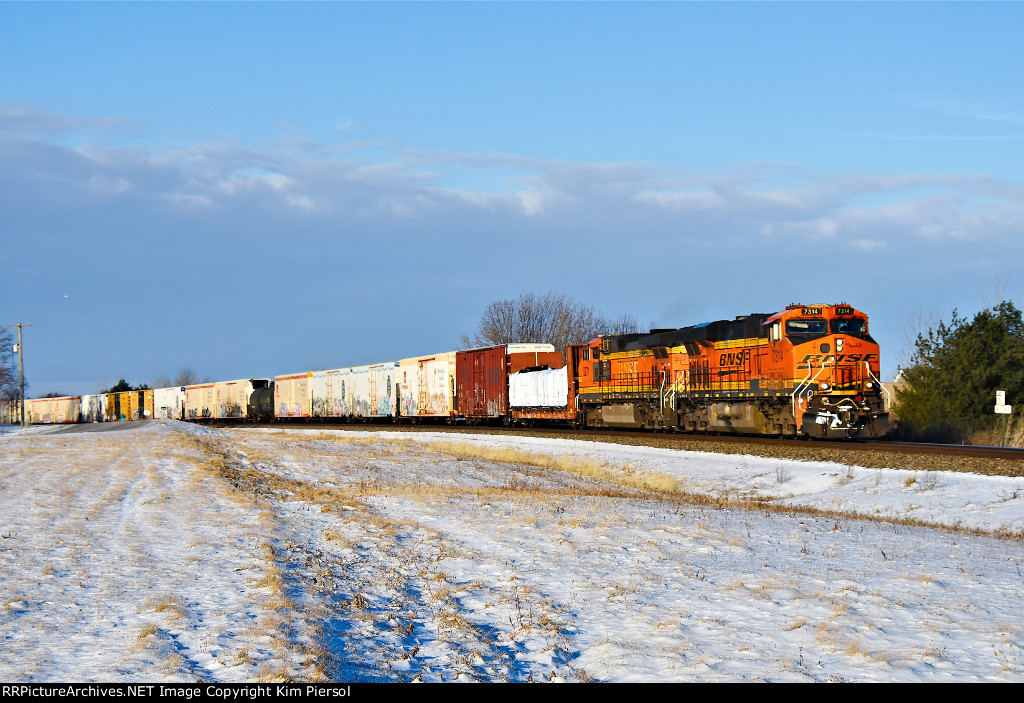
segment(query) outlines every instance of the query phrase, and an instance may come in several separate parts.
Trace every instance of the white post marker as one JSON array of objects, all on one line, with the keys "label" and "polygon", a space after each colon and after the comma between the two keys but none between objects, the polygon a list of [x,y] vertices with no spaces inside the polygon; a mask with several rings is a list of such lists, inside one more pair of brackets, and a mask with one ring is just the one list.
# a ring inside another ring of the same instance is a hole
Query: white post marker
[{"label": "white post marker", "polygon": [[1012,406],[1005,404],[1005,391],[1001,390],[996,390],[996,397],[995,414],[1012,414]]},{"label": "white post marker", "polygon": [[[995,414],[1012,415],[1012,406],[1005,404],[1005,391],[997,389],[996,394]],[[1000,447],[1004,448],[1008,422],[1008,418],[1004,417],[1002,432],[1000,443]]]}]

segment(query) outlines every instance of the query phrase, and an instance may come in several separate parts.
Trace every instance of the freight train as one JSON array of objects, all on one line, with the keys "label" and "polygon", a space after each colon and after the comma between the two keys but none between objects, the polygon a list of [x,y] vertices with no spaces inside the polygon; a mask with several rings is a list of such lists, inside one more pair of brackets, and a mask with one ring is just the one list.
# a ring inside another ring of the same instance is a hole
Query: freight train
[{"label": "freight train", "polygon": [[879,367],[879,347],[870,335],[867,315],[845,303],[833,305],[791,305],[778,312],[744,316],[675,329],[657,329],[644,333],[605,335],[560,351],[547,344],[510,344],[436,354],[374,364],[287,374],[265,379],[247,379],[115,394],[30,400],[25,406],[30,423],[108,421],[169,417],[196,422],[233,419],[254,422],[377,421],[523,425],[559,423],[586,428],[618,428],[819,438],[881,437],[889,430]]}]

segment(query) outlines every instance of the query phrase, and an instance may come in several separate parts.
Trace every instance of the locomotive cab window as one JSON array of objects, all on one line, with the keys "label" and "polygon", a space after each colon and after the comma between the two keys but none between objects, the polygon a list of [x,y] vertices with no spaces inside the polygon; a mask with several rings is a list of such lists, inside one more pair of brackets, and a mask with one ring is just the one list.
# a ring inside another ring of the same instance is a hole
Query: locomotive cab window
[{"label": "locomotive cab window", "polygon": [[805,342],[825,335],[828,330],[826,319],[791,319],[786,321],[786,335],[794,339],[794,342],[799,343]]},{"label": "locomotive cab window", "polygon": [[830,321],[830,329],[833,334],[862,334],[866,333],[866,320],[862,319],[834,319]]},{"label": "locomotive cab window", "polygon": [[867,331],[867,321],[863,318],[857,318],[855,319],[834,319],[830,321],[830,329],[833,334],[843,334],[858,338],[866,341],[873,342],[873,340]]}]

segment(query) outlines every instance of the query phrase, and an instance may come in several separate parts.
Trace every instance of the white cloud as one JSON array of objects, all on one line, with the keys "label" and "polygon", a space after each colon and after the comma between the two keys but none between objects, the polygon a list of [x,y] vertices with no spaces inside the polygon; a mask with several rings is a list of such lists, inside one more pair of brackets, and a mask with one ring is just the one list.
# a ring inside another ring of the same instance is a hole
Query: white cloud
[{"label": "white cloud", "polygon": [[544,213],[547,199],[542,193],[535,191],[523,191],[516,194],[518,200],[523,212],[529,216],[538,216]]},{"label": "white cloud", "polygon": [[654,192],[642,191],[635,194],[633,198],[636,202],[652,204],[674,211],[706,211],[722,209],[726,201],[718,194],[708,191]]},{"label": "white cloud", "polygon": [[290,195],[285,198],[286,202],[293,207],[309,212],[316,210],[316,204],[314,200],[306,196],[298,195]]},{"label": "white cloud", "polygon": [[248,170],[241,170],[233,173],[227,178],[216,183],[213,187],[217,190],[227,195],[233,196],[243,191],[271,190],[280,192],[290,190],[295,184],[294,179],[281,173],[264,172]]},{"label": "white cloud", "polygon": [[53,113],[28,105],[8,103],[0,103],[0,135],[17,136],[50,137],[80,131],[91,134],[102,134],[125,129],[131,125],[128,121],[120,118],[84,118]]},{"label": "white cloud", "polygon": [[[779,240],[793,236],[804,242],[832,241],[850,250],[867,253],[908,241],[953,242],[1005,239],[1020,232],[1024,214],[1024,187],[981,175],[941,174],[815,174],[809,167],[790,164],[738,164],[726,172],[682,173],[650,164],[575,162],[496,153],[464,153],[390,149],[376,141],[365,150],[288,138],[253,147],[226,140],[167,150],[142,147],[118,147],[94,141],[69,148],[47,138],[61,125],[77,125],[77,120],[19,106],[0,105],[0,168],[16,183],[47,183],[48,192],[37,197],[62,202],[74,189],[132,200],[141,209],[147,200],[170,202],[197,216],[214,209],[222,216],[246,217],[254,208],[286,218],[298,210],[320,221],[335,223],[357,217],[372,225],[375,218],[424,218],[419,226],[436,223],[443,232],[479,227],[481,218],[503,228],[522,216],[560,230],[585,226],[612,236],[629,235],[635,243],[669,236],[777,248]],[[34,139],[2,137],[4,126],[33,123]],[[762,235],[750,244],[750,232]]]},{"label": "white cloud", "polygon": [[851,239],[848,244],[851,248],[864,253],[870,253],[878,249],[884,248],[887,246],[886,242],[880,240],[864,239]]},{"label": "white cloud", "polygon": [[179,193],[174,193],[164,196],[170,201],[176,204],[182,205],[188,208],[196,208],[209,209],[214,207],[213,201],[206,196],[193,194]]},{"label": "white cloud", "polygon": [[113,178],[100,175],[94,175],[89,181],[89,186],[95,192],[107,195],[117,195],[125,193],[133,189],[133,184],[123,177]]}]

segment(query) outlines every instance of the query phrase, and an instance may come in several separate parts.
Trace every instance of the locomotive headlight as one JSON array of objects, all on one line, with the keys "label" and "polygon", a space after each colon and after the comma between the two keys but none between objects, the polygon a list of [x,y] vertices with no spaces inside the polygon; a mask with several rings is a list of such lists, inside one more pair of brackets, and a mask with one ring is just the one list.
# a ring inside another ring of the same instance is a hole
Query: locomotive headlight
[{"label": "locomotive headlight", "polygon": [[843,350],[844,340],[841,338],[836,338],[836,346],[837,352],[841,352]]},{"label": "locomotive headlight", "polygon": [[866,381],[865,387],[868,389],[872,389],[873,387],[873,382],[868,381],[867,383]]},{"label": "locomotive headlight", "polygon": [[822,382],[820,385],[821,390],[825,391],[829,390],[830,385],[826,382]]}]

